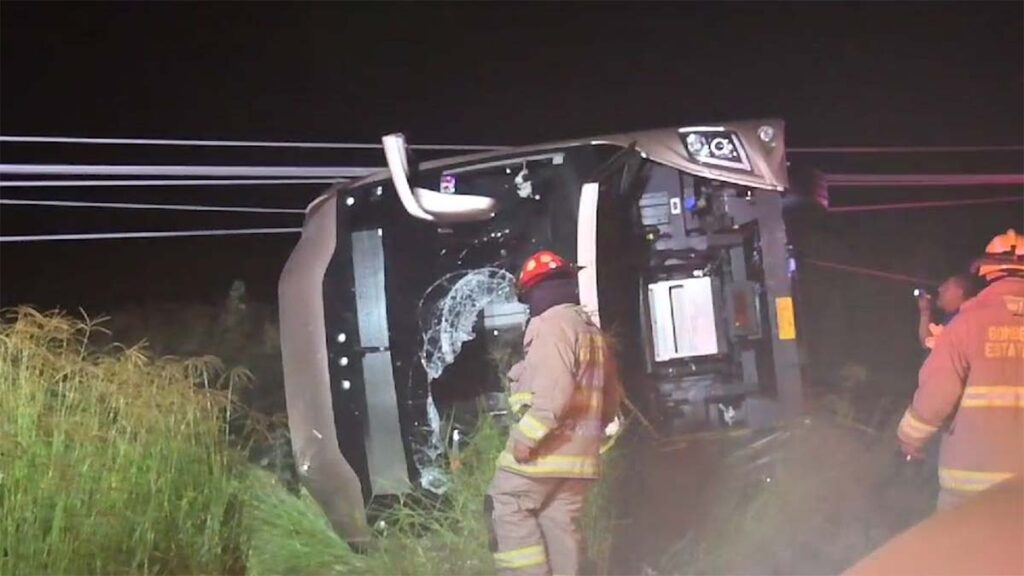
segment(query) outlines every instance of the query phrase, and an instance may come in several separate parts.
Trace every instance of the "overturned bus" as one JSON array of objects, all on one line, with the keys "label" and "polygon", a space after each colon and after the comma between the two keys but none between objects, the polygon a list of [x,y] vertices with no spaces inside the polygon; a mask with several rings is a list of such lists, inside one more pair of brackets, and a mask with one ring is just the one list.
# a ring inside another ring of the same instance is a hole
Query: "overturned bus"
[{"label": "overturned bus", "polygon": [[299,474],[336,529],[352,541],[364,536],[363,503],[373,496],[400,494],[418,486],[441,491],[445,479],[439,461],[449,440],[442,425],[454,403],[475,397],[490,398],[489,408],[500,412],[503,385],[493,359],[518,343],[527,320],[526,308],[516,301],[513,276],[530,254],[547,248],[578,264],[581,305],[615,339],[628,395],[648,418],[673,431],[685,432],[731,426],[760,427],[801,411],[801,384],[791,283],[793,271],[781,208],[788,184],[783,123],[766,120],[651,130],[507,149],[420,163],[413,161],[400,134],[383,138],[388,170],[331,188],[309,206],[301,238],[283,271],[279,290],[284,371],[291,438]]}]

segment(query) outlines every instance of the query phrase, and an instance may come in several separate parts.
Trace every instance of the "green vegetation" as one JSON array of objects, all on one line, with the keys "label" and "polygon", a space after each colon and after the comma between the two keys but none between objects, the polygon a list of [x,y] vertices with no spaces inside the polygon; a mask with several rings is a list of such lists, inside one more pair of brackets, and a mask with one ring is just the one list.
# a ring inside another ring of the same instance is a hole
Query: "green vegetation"
[{"label": "green vegetation", "polygon": [[[483,508],[484,496],[494,470],[494,460],[505,444],[505,432],[492,420],[484,418],[479,424],[469,445],[460,457],[460,465],[452,473],[452,483],[446,495],[440,498],[414,494],[391,506],[371,511],[376,520],[376,537],[368,554],[358,556],[349,551],[331,531],[315,503],[307,496],[297,499],[286,493],[268,477],[264,488],[253,492],[258,499],[248,507],[246,517],[253,540],[247,563],[252,575],[284,574],[407,575],[473,575],[494,573],[488,542],[487,520]],[[584,521],[592,562],[600,568],[607,567],[611,533],[611,511],[607,480],[602,480],[595,491]]]},{"label": "green vegetation", "polygon": [[252,498],[246,510],[247,532],[252,535],[248,559],[249,573],[256,575],[292,574],[409,575],[489,574],[493,573],[483,506],[484,495],[492,473],[494,458],[503,446],[503,431],[490,420],[483,420],[472,442],[462,454],[461,466],[454,470],[451,487],[445,496],[439,498],[415,493],[398,502],[370,511],[376,522],[376,535],[366,555],[355,555],[331,530],[315,502],[305,492],[299,499],[286,492],[268,475],[258,475],[253,479],[262,485],[251,492]]},{"label": "green vegetation", "polygon": [[[448,494],[439,498],[414,494],[373,511],[378,533],[366,554],[355,553],[333,533],[319,508],[304,491],[296,498],[274,475],[250,465],[237,439],[244,410],[231,400],[238,387],[249,381],[245,371],[229,371],[215,358],[188,360],[150,357],[140,348],[91,349],[89,337],[100,329],[92,322],[79,322],[62,315],[21,309],[8,314],[0,328],[0,574],[253,574],[440,575],[493,573],[482,501],[497,454],[504,445],[504,430],[489,418],[481,421],[462,454]],[[607,535],[607,508],[595,502],[586,525]],[[607,557],[607,542],[594,535],[597,551]]]},{"label": "green vegetation", "polygon": [[0,557],[0,574],[138,573],[238,573],[243,558],[238,477],[241,455],[228,446],[227,425],[233,409],[228,394],[217,389],[217,383],[230,385],[230,376],[215,360],[151,360],[138,348],[110,350],[107,354],[91,353],[86,342],[95,325],[21,308],[0,330]]},{"label": "green vegetation", "polygon": [[298,498],[283,487],[273,475],[262,471],[254,471],[249,478],[243,526],[247,537],[246,573],[255,576],[296,575],[366,574],[365,558],[356,554],[333,532],[315,501],[304,490]]}]

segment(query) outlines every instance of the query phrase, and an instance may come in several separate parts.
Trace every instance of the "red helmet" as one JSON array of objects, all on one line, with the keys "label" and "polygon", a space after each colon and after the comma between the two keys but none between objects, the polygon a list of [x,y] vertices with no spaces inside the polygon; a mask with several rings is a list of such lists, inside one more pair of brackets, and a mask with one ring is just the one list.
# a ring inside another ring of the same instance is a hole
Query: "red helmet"
[{"label": "red helmet", "polygon": [[517,288],[520,293],[524,293],[542,281],[550,277],[571,272],[573,267],[557,254],[550,251],[545,250],[536,253],[525,261],[517,282]]}]

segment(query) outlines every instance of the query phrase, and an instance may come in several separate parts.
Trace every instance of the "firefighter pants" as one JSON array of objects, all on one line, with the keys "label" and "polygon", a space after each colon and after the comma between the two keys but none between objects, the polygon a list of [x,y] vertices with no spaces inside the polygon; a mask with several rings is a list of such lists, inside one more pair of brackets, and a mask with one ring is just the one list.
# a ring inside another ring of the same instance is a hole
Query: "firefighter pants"
[{"label": "firefighter pants", "polygon": [[587,479],[559,478],[533,478],[498,469],[488,491],[488,511],[490,515],[495,564],[500,574],[511,576],[574,576],[579,574],[583,553],[582,535],[578,524],[584,508],[587,494],[594,481]]}]

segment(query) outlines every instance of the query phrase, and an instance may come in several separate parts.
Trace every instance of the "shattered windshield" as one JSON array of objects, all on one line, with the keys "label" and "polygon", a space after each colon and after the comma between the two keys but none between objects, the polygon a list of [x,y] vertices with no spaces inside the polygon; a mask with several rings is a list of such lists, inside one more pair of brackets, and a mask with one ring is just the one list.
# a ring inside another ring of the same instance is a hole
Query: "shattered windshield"
[{"label": "shattered windshield", "polygon": [[[526,308],[516,301],[515,277],[523,261],[538,250],[553,250],[573,262],[576,258],[580,188],[600,165],[620,149],[613,146],[584,146],[418,172],[413,179],[415,186],[447,194],[487,196],[496,200],[497,212],[489,221],[443,225],[411,218],[388,185],[350,192],[359,197],[351,211],[351,228],[339,234],[338,247],[353,245],[355,262],[374,261],[358,252],[368,243],[381,245],[382,268],[364,267],[354,280],[356,285],[368,274],[384,274],[385,297],[373,306],[384,305],[392,373],[364,374],[367,398],[366,433],[372,436],[376,425],[370,411],[380,410],[380,387],[395,387],[403,441],[411,458],[410,472],[425,489],[444,492],[447,482],[442,459],[452,426],[463,422],[468,428],[481,409],[500,412],[505,373],[521,350],[522,333],[527,319]],[[359,402],[337,407],[338,420],[364,419]],[[382,312],[356,306],[356,316],[370,321]],[[331,368],[339,380],[351,377],[335,364]],[[338,276],[338,290],[352,281]],[[361,458],[357,447],[347,450],[357,461]],[[336,268],[340,272],[353,269],[342,261]],[[350,430],[359,429],[354,420]]]},{"label": "shattered windshield", "polygon": [[478,269],[453,272],[444,276],[428,289],[421,302],[419,321],[423,342],[421,360],[429,382],[439,377],[447,366],[453,363],[460,352],[463,344],[475,337],[475,329],[482,313],[488,307],[517,307],[514,276],[504,269],[486,267]]}]

